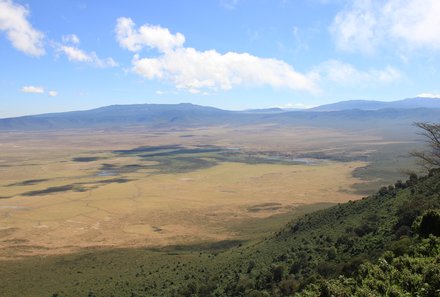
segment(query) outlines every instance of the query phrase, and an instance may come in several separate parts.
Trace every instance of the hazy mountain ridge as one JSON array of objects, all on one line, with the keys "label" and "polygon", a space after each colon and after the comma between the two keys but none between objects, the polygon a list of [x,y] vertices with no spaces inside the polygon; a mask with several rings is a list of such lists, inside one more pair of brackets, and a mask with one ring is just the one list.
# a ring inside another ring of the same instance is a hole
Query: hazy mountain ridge
[{"label": "hazy mountain ridge", "polygon": [[334,103],[319,106],[309,109],[315,111],[334,111],[355,109],[368,110],[376,110],[388,108],[401,109],[428,108],[440,108],[440,98],[416,97],[414,98],[409,98],[401,100],[389,102],[369,100],[356,100],[342,101]]},{"label": "hazy mountain ridge", "polygon": [[[216,125],[274,124],[324,126],[334,128],[373,128],[388,125],[407,125],[417,121],[440,121],[440,100],[421,98],[416,98],[392,102],[366,101],[346,101],[302,111],[294,111],[275,109],[270,109],[239,111],[230,111],[211,107],[195,105],[187,103],[175,104],[153,104],[113,105],[90,110],[55,113],[0,119],[0,130],[46,130],[88,128],[106,128],[132,126],[136,125],[154,128],[164,128],[177,126],[181,128]],[[385,108],[374,109],[373,106],[381,106]]]},{"label": "hazy mountain ridge", "polygon": [[0,130],[35,130],[77,128],[87,128],[121,126],[143,124],[150,124],[159,125],[177,122],[183,124],[187,122],[192,122],[196,124],[198,120],[209,118],[213,121],[229,114],[230,112],[214,108],[195,105],[187,103],[179,104],[146,104],[124,105],[113,105],[89,110],[55,113],[0,119]]}]

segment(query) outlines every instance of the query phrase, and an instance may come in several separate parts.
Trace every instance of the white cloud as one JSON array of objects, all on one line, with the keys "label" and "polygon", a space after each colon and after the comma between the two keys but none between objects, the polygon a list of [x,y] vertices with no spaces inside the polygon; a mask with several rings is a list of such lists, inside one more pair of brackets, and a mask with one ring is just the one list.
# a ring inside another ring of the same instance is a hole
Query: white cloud
[{"label": "white cloud", "polygon": [[426,0],[398,1],[394,0],[389,2],[385,7],[386,11],[386,17],[390,16],[392,19],[391,34],[407,42],[411,47],[430,48],[438,50],[440,49],[440,2],[437,0]]},{"label": "white cloud", "polygon": [[174,35],[167,29],[156,26],[145,25],[136,30],[130,18],[119,18],[116,26],[117,38],[121,46],[133,51],[138,51],[145,45],[158,50],[160,54],[156,57],[141,58],[137,53],[132,60],[132,71],[150,80],[154,79],[168,81],[174,84],[177,89],[184,89],[192,93],[199,93],[203,90],[228,90],[235,86],[245,85],[250,86],[259,86],[266,85],[278,88],[286,88],[314,92],[318,90],[312,77],[299,73],[289,64],[281,60],[257,57],[247,53],[228,52],[224,54],[220,53],[215,50],[199,51],[193,48],[183,46],[186,37],[178,33]]},{"label": "white cloud", "polygon": [[181,47],[185,41],[185,37],[181,33],[171,34],[169,30],[160,26],[157,26],[146,24],[140,27],[136,31],[135,27],[135,23],[129,18],[120,17],[122,18],[117,19],[117,24],[115,30],[118,43],[119,42],[120,46],[134,52],[140,51],[143,47],[148,46],[146,47],[157,49],[162,52],[171,50],[177,47]]},{"label": "white cloud", "polygon": [[370,53],[376,48],[380,32],[376,26],[378,21],[375,12],[373,11],[372,4],[369,0],[355,0],[350,8],[345,9],[337,14],[330,29],[330,30],[334,37],[337,45],[340,49],[349,51],[358,50]]},{"label": "white cloud", "polygon": [[56,47],[57,51],[65,54],[69,61],[89,63],[90,64],[100,68],[115,67],[118,65],[112,58],[108,58],[102,59],[97,56],[95,52],[91,52],[89,53],[82,50],[77,47],[59,44]]},{"label": "white cloud", "polygon": [[85,53],[85,52],[78,48],[70,46],[61,45],[58,47],[58,51],[62,52],[66,55],[69,60],[69,61],[86,62],[93,62],[93,60],[91,56]]},{"label": "white cloud", "polygon": [[[24,93],[40,94],[44,94],[45,92],[44,88],[40,86],[23,86],[20,91]],[[54,90],[52,90],[47,92],[48,96],[52,97],[56,97],[58,94],[58,92]]]},{"label": "white cloud", "polygon": [[354,0],[336,15],[330,29],[338,48],[347,51],[358,51],[366,53],[372,53],[379,47],[387,45],[397,42],[400,47],[411,49],[429,49],[440,50],[440,1],[436,0],[394,0],[384,1],[362,0]]},{"label": "white cloud", "polygon": [[311,105],[302,103],[285,103],[287,104],[277,105],[272,106],[273,108],[290,109],[307,109],[315,107],[315,105]]},{"label": "white cloud", "polygon": [[192,48],[180,48],[173,51],[168,52],[156,58],[140,58],[136,54],[132,62],[133,69],[136,73],[149,79],[156,79],[170,81],[179,89],[185,89],[192,93],[199,93],[200,89],[229,90],[234,86],[243,85],[259,86],[264,85],[280,88],[287,88],[299,90],[304,90],[312,92],[318,90],[311,78],[295,71],[292,66],[280,60],[256,57],[247,53],[239,53],[229,52],[225,54],[221,54],[214,50],[200,52]]},{"label": "white cloud", "polygon": [[426,93],[421,93],[417,95],[416,96],[416,97],[423,98],[436,98],[436,99],[440,98],[440,94]]},{"label": "white cloud", "polygon": [[77,35],[73,34],[67,35],[62,35],[62,44],[58,43],[53,43],[53,45],[56,49],[57,52],[62,53],[66,55],[69,61],[80,62],[87,63],[100,68],[115,67],[119,65],[111,58],[107,58],[103,59],[97,56],[96,52],[87,52],[83,50],[78,47],[80,40]]},{"label": "white cloud", "polygon": [[29,10],[25,7],[19,4],[15,4],[10,0],[0,0],[0,31],[4,31],[14,48],[29,55],[36,56],[41,56],[45,54],[45,51],[43,45],[44,34],[33,28],[27,18],[29,14]]},{"label": "white cloud", "polygon": [[68,34],[70,35],[63,35],[62,38],[63,43],[67,43],[78,44],[80,43],[80,41],[77,35],[73,34]]},{"label": "white cloud", "polygon": [[361,85],[381,83],[391,83],[401,78],[401,73],[396,69],[390,66],[388,66],[381,70],[375,69],[371,69],[364,71],[357,69],[353,65],[337,60],[329,60],[319,65],[312,70],[312,73],[321,80],[323,79],[332,81],[341,84],[361,84]]},{"label": "white cloud", "polygon": [[40,94],[44,93],[44,89],[43,87],[31,86],[24,86],[23,88],[22,86],[21,92],[28,93]]}]

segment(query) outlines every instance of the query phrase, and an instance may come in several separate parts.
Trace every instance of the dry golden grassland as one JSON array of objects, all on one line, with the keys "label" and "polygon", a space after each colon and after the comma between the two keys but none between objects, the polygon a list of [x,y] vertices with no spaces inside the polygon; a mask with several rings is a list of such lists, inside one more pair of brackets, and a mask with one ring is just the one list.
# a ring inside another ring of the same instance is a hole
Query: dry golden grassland
[{"label": "dry golden grassland", "polygon": [[[354,169],[366,166],[364,162],[344,162],[313,160],[310,164],[257,162],[217,161],[215,165],[189,170],[158,172],[154,167],[159,162],[131,154],[119,154],[114,151],[144,147],[179,144],[184,147],[196,147],[202,145],[235,148],[252,152],[266,151],[284,153],[295,153],[312,151],[319,147],[331,152],[343,150],[347,145],[355,146],[361,143],[377,143],[381,140],[372,136],[351,135],[329,130],[302,128],[289,129],[266,126],[235,129],[220,127],[179,131],[143,131],[135,128],[117,131],[77,131],[38,133],[5,133],[0,136],[0,257],[4,259],[30,255],[66,253],[89,247],[150,247],[244,238],[234,227],[248,220],[262,219],[294,210],[297,206],[320,203],[337,203],[361,198],[351,190],[354,184],[362,182],[351,175]],[[129,168],[106,176],[103,164],[112,168]],[[196,160],[209,161],[213,156],[199,154]],[[91,158],[79,162],[73,158]]]}]

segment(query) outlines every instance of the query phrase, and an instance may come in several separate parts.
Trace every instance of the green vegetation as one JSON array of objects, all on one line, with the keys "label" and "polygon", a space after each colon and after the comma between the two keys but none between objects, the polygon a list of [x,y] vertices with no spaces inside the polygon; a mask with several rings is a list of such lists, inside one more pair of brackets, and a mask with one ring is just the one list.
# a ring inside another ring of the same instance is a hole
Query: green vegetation
[{"label": "green vegetation", "polygon": [[[428,176],[419,178],[413,174],[406,182],[397,181],[395,185],[383,188],[377,193],[367,198],[314,212],[293,220],[279,232],[259,242],[227,242],[218,245],[169,247],[163,250],[126,249],[102,251],[90,251],[75,255],[25,259],[14,262],[14,266],[1,263],[0,274],[5,276],[0,288],[4,296],[14,296],[18,290],[29,296],[127,296],[290,296],[294,294],[305,296],[437,296],[440,289],[440,241],[438,235],[440,200],[440,171],[432,170]],[[35,274],[35,267],[39,267],[39,273]],[[27,279],[23,287],[22,279]]]},{"label": "green vegetation", "polygon": [[27,180],[20,182],[7,185],[8,187],[19,186],[28,186],[37,184],[43,182],[48,181],[48,179],[30,179],[32,180]]},{"label": "green vegetation", "polygon": [[[310,214],[299,220],[294,221],[274,237],[258,245],[259,256],[254,257],[252,251],[249,255],[249,261],[255,264],[249,273],[242,267],[235,276],[235,279],[227,284],[225,293],[229,296],[289,296],[295,292],[302,296],[415,296],[437,296],[440,291],[440,274],[434,272],[440,268],[440,239],[431,236],[439,233],[438,213],[431,210],[440,208],[440,174],[432,171],[430,176],[419,179],[414,175],[405,183],[397,182],[395,186],[384,188],[371,197]],[[265,262],[261,254],[272,258]],[[384,267],[383,258],[389,262]],[[399,278],[393,276],[399,272]]]},{"label": "green vegetation", "polygon": [[360,183],[354,186],[358,193],[365,195],[369,195],[384,185],[392,184],[397,180],[407,178],[407,172],[413,170],[416,166],[414,158],[408,152],[421,148],[419,143],[391,143],[389,144],[383,145],[374,152],[368,155],[366,159],[369,164],[365,167],[356,169],[353,175],[365,181],[364,183]]},{"label": "green vegetation", "polygon": [[[140,147],[128,150],[122,150],[114,151],[115,154],[122,156],[134,156],[139,158],[139,163],[136,165],[131,165],[119,167],[109,164],[103,164],[101,170],[109,173],[118,174],[126,172],[133,172],[142,169],[147,169],[154,170],[155,173],[162,174],[191,172],[197,170],[213,167],[221,162],[236,162],[248,164],[287,164],[291,165],[298,164],[307,164],[307,159],[298,158],[288,155],[281,155],[276,152],[247,152],[236,149],[231,149],[213,146],[200,146],[189,148],[178,145],[167,145],[165,146],[160,146]],[[141,164],[145,161],[149,162],[154,161],[155,165]]]},{"label": "green vegetation", "polygon": [[91,162],[96,161],[100,159],[99,157],[76,157],[72,159],[72,161],[77,162]]},{"label": "green vegetation", "polygon": [[440,238],[432,236],[410,246],[405,254],[401,256],[396,256],[396,254],[390,251],[385,253],[375,264],[369,263],[361,265],[353,277],[340,276],[339,278],[323,281],[309,285],[299,296],[396,296],[439,296],[440,292]]}]

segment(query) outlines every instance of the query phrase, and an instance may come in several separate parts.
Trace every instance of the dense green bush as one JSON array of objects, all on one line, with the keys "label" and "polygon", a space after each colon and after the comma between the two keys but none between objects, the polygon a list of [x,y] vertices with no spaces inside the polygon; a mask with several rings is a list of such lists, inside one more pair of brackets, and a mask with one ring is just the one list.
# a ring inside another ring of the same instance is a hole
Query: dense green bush
[{"label": "dense green bush", "polygon": [[428,237],[430,235],[440,236],[440,211],[434,210],[429,210],[423,215],[415,222],[415,228],[420,235],[424,237]]}]

